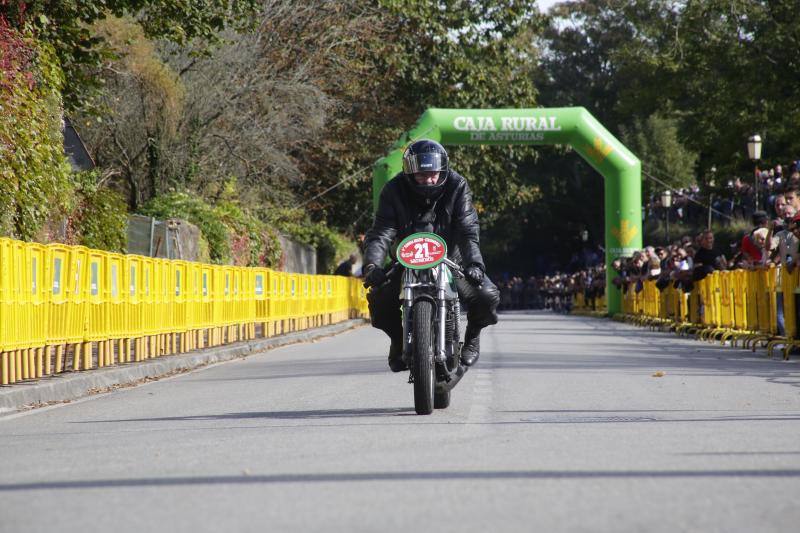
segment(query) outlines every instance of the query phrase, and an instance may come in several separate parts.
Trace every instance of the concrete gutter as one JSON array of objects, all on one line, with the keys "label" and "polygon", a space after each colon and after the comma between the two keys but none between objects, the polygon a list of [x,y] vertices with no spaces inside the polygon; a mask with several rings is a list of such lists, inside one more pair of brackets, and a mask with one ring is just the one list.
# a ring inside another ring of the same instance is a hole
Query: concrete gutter
[{"label": "concrete gutter", "polygon": [[118,366],[81,372],[66,372],[36,380],[0,387],[0,414],[46,406],[58,403],[65,403],[82,397],[140,384],[213,364],[246,357],[285,345],[306,342],[333,335],[364,325],[369,322],[362,319],[354,319],[327,326],[261,339],[239,342],[223,346],[194,351],[189,353],[162,357],[144,362],[123,364]]}]

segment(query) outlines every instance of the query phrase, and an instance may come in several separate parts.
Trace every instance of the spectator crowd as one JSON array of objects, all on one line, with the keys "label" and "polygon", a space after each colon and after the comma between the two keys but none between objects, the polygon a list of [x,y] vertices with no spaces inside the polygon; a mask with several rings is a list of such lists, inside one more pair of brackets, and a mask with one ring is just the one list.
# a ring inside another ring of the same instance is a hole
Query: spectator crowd
[{"label": "spectator crowd", "polygon": [[596,309],[598,299],[605,295],[606,275],[606,269],[604,264],[600,263],[591,267],[572,274],[568,274],[557,272],[553,275],[547,276],[532,276],[524,280],[520,277],[514,276],[507,280],[499,279],[495,281],[500,291],[500,310],[548,309],[557,312],[568,313],[571,309],[575,295],[579,292],[583,294],[592,309]]},{"label": "spectator crowd", "polygon": [[[649,246],[636,252],[630,258],[618,258],[613,261],[612,283],[623,291],[633,290],[642,291],[644,281],[653,280],[660,291],[671,285],[691,293],[695,283],[716,270],[732,270],[739,269],[752,270],[778,267],[778,277],[784,272],[792,272],[800,257],[800,177],[796,171],[796,166],[792,164],[793,171],[790,178],[784,182],[775,180],[765,182],[765,197],[768,201],[764,210],[756,210],[750,215],[752,226],[732,243],[729,250],[719,250],[715,245],[714,232],[705,229],[694,237],[687,235],[661,247]],[[784,335],[783,293],[777,292],[777,318],[779,334]],[[783,174],[780,165],[773,170],[778,178]],[[765,179],[769,180],[772,174],[767,174]]]},{"label": "spectator crowd", "polygon": [[695,183],[689,187],[674,190],[671,196],[671,204],[667,209],[662,205],[660,192],[655,194],[646,202],[646,212],[648,217],[664,220],[668,216],[670,221],[692,224],[701,224],[707,220],[709,203],[712,208],[711,220],[725,224],[735,219],[749,220],[756,211],[770,212],[773,208],[775,198],[787,189],[800,187],[800,160],[787,165],[777,165],[765,170],[756,170],[753,177],[749,179],[735,178],[728,180],[724,187],[706,195],[702,194],[699,186]]},{"label": "spectator crowd", "polygon": [[[754,189],[737,180],[730,183],[732,196],[713,205],[722,212],[738,219],[748,216],[752,224],[736,238],[727,251],[717,248],[714,232],[706,229],[695,235],[686,235],[663,246],[648,246],[629,257],[615,259],[612,263],[611,282],[623,291],[642,291],[645,281],[654,281],[659,291],[671,286],[691,293],[696,283],[716,270],[765,269],[776,265],[779,278],[783,271],[792,272],[800,259],[800,175],[797,161],[790,166],[787,178],[781,165],[759,173],[759,203],[755,203]],[[605,294],[606,268],[598,261],[575,273],[529,278],[525,281],[518,276],[496,282],[501,291],[501,309],[551,309],[558,312],[569,312],[576,294],[582,293],[588,306],[596,310],[597,300]],[[691,216],[693,203],[689,199],[697,189],[682,191],[673,207],[683,216]],[[779,334],[784,335],[783,293],[777,292],[777,318]],[[649,209],[657,209],[660,205],[651,203]]]}]

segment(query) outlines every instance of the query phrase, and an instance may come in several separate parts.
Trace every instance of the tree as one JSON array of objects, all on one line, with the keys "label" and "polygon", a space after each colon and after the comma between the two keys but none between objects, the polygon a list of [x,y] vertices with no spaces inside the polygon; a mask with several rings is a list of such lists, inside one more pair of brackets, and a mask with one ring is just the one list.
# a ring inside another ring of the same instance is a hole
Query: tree
[{"label": "tree", "polygon": [[800,11],[800,4],[790,0],[751,1],[737,0],[710,0],[678,4],[666,16],[637,23],[638,37],[620,51],[619,60],[626,65],[622,72],[629,82],[619,97],[628,104],[624,107],[634,113],[669,111],[679,119],[681,136],[692,150],[700,152],[699,169],[701,174],[714,165],[722,172],[734,172],[749,169],[744,148],[747,136],[759,131],[765,139],[765,154],[779,162],[800,151],[793,118],[800,109],[800,88],[794,75],[798,65],[796,50],[800,49],[800,31],[795,23]]},{"label": "tree", "polygon": [[[696,182],[695,167],[698,158],[697,154],[686,149],[678,137],[678,127],[677,120],[672,118],[666,118],[658,114],[654,114],[643,120],[636,117],[630,127],[621,126],[621,140],[642,162],[642,169],[644,173],[650,174],[674,187],[687,187]],[[645,198],[649,197],[653,192],[663,190],[663,186],[645,178],[643,185],[642,193]]]},{"label": "tree", "polygon": [[[490,4],[464,0],[426,1],[379,0],[382,40],[373,48],[374,54],[369,60],[373,67],[352,98],[353,108],[360,119],[341,139],[350,141],[348,148],[353,154],[342,164],[336,163],[337,150],[332,150],[315,162],[316,167],[338,169],[310,191],[314,196],[360,168],[367,168],[429,107],[535,107],[537,94],[531,78],[538,52],[530,45],[543,24],[542,18],[529,2],[502,0]],[[497,213],[528,201],[536,195],[535,189],[522,182],[517,173],[520,162],[535,156],[533,149],[516,147],[484,147],[480,148],[452,148],[451,155],[459,171],[469,178],[484,223],[490,224]],[[358,229],[363,231],[371,222],[371,196],[367,170],[353,187],[344,184],[345,194],[324,196],[309,205],[314,211],[334,218],[341,227],[354,224],[353,205],[357,205]]]},{"label": "tree", "polygon": [[8,0],[0,3],[0,16],[19,28],[27,27],[33,30],[38,39],[52,46],[55,50],[68,82],[64,89],[64,100],[68,111],[87,108],[87,99],[97,95],[103,87],[94,73],[107,58],[110,51],[104,38],[92,31],[92,24],[109,16],[132,16],[139,22],[148,38],[169,40],[181,44],[201,41],[209,47],[219,42],[219,32],[229,25],[246,27],[261,3],[260,0]]},{"label": "tree", "polygon": [[[207,53],[192,44],[181,45],[149,39],[141,23],[131,17],[109,17],[94,24],[93,31],[112,51],[97,70],[106,89],[98,101],[103,112],[98,122],[92,109],[82,114],[86,140],[102,166],[111,167],[120,173],[119,186],[127,191],[130,205],[135,209],[157,195],[173,190],[189,190],[211,199],[219,198],[226,182],[235,177],[244,206],[298,206],[294,188],[302,191],[307,176],[315,176],[305,162],[328,140],[335,141],[345,122],[352,129],[354,119],[347,116],[347,98],[356,77],[363,76],[363,68],[354,68],[367,46],[361,44],[375,25],[369,9],[353,3],[315,1],[301,7],[289,0],[266,1],[255,30],[227,31],[216,36],[220,44]],[[334,113],[344,120],[333,120]]]},{"label": "tree", "polygon": [[94,110],[85,111],[79,115],[78,123],[82,130],[86,141],[99,165],[120,176],[119,189],[127,191],[128,205],[134,211],[148,200],[165,190],[163,176],[170,173],[169,163],[175,159],[172,149],[182,115],[186,91],[178,76],[161,58],[153,42],[145,37],[142,27],[129,17],[121,18],[110,16],[95,23],[93,30],[114,53],[104,63],[99,75],[105,89],[96,99],[104,112],[101,116],[94,116]]}]

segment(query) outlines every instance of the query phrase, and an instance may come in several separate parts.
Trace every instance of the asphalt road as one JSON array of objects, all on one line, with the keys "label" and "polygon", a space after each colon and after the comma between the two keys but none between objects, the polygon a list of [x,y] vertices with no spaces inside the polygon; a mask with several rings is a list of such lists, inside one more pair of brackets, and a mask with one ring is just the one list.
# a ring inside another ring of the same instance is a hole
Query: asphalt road
[{"label": "asphalt road", "polygon": [[602,320],[539,313],[503,315],[500,324],[483,333],[483,358],[455,389],[451,408],[426,417],[415,416],[407,376],[388,373],[384,363],[389,341],[368,326],[314,343],[291,346],[184,375],[66,405],[0,418],[0,532],[30,532],[367,531],[797,531],[800,527],[800,366]]}]

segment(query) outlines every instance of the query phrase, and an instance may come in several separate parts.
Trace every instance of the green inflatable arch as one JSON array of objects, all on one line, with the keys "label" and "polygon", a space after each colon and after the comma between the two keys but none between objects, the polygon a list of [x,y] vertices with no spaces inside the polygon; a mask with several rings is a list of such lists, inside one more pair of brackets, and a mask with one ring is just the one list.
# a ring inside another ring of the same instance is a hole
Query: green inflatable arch
[{"label": "green inflatable arch", "polygon": [[641,166],[639,160],[598,122],[584,107],[570,108],[498,109],[446,109],[430,108],[420,118],[415,125],[394,144],[390,153],[376,162],[373,174],[373,200],[376,207],[382,186],[402,169],[402,153],[409,143],[422,138],[434,139],[445,145],[505,145],[514,144],[537,145],[569,144],[596,170],[605,178],[605,240],[607,275],[606,293],[609,314],[621,312],[621,293],[611,282],[611,261],[618,256],[629,256],[642,246]]}]

